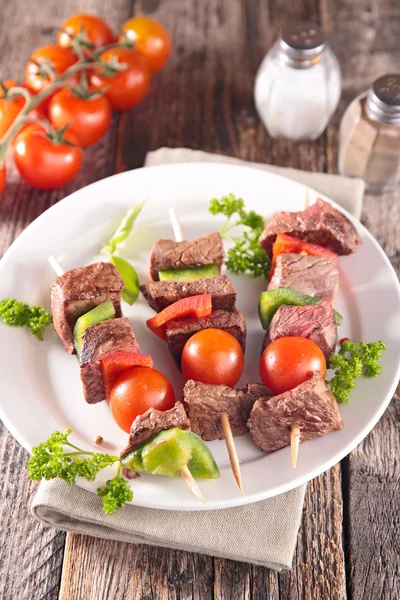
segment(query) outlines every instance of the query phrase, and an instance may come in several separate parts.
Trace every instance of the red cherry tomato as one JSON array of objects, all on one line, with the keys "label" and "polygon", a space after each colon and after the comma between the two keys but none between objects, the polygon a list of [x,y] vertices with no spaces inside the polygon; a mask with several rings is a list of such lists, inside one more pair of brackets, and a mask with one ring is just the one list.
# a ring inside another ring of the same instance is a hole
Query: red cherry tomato
[{"label": "red cherry tomato", "polygon": [[151,75],[150,70],[146,61],[140,54],[132,50],[121,48],[113,48],[102,53],[100,59],[105,62],[109,62],[116,59],[118,63],[127,65],[126,69],[118,72],[114,75],[110,77],[101,76],[102,69],[96,69],[91,76],[91,83],[94,89],[105,90],[105,94],[114,110],[128,110],[142,101],[147,94],[150,88]]},{"label": "red cherry tomato", "polygon": [[[15,97],[14,99],[5,99],[3,90],[0,87],[0,140],[10,127],[22,109],[25,103],[25,98],[22,96]],[[12,80],[6,80],[2,82],[8,90],[16,85],[16,82]]]},{"label": "red cherry tomato", "polygon": [[0,194],[4,191],[6,184],[6,168],[3,162],[0,165]]},{"label": "red cherry tomato", "polygon": [[152,407],[162,411],[168,410],[174,406],[175,402],[175,396],[173,388],[167,379],[158,371],[152,368],[146,367],[134,367],[124,372],[117,380],[111,391],[110,400],[110,405],[112,414],[117,424],[125,431],[129,433],[133,421],[137,416],[142,414]]},{"label": "red cherry tomato", "polygon": [[237,383],[241,376],[244,364],[244,358],[243,351],[237,339],[227,332],[219,329],[212,328],[202,330],[194,334],[186,343],[182,352],[181,367],[183,373],[186,379],[191,379],[205,383],[233,386]]},{"label": "red cherry tomato", "polygon": [[56,144],[47,136],[45,128],[38,124],[32,124],[21,131],[15,139],[13,146],[15,164],[21,176],[28,184],[41,189],[52,189],[64,186],[72,180],[79,171],[82,161],[82,150],[78,146],[78,141],[74,135],[67,130],[64,134],[65,140],[74,145],[69,145],[62,142]]},{"label": "red cherry tomato", "polygon": [[82,13],[74,15],[69,18],[63,23],[57,36],[57,42],[60,47],[68,49],[71,45],[71,37],[78,37],[83,34],[88,42],[97,48],[107,45],[114,42],[116,38],[112,31],[106,22],[96,15]]},{"label": "red cherry tomato", "polygon": [[292,389],[304,382],[311,377],[314,372],[319,371],[324,378],[326,371],[326,360],[320,348],[313,341],[300,337],[288,337],[290,336],[277,339],[266,347],[260,359],[260,375],[263,382],[274,394],[279,394]]},{"label": "red cherry tomato", "polygon": [[111,123],[112,111],[108,100],[102,95],[85,99],[80,98],[73,94],[68,88],[64,88],[55,94],[51,100],[49,108],[49,113],[50,119],[55,128],[59,129],[68,124],[69,124],[68,130],[75,135],[81,147],[85,148],[97,142],[107,131]]},{"label": "red cherry tomato", "polygon": [[38,72],[38,67],[36,63],[45,63],[49,61],[56,75],[59,76],[62,74],[78,60],[77,54],[68,48],[61,48],[55,44],[51,44],[40,48],[33,53],[25,68],[25,79],[27,84],[33,91],[38,92],[42,90],[49,82],[49,77],[42,77]]},{"label": "red cherry tomato", "polygon": [[169,57],[171,50],[171,40],[168,31],[158,22],[150,18],[141,16],[133,18],[124,23],[122,27],[122,33],[130,40],[135,43],[135,49],[147,59],[151,72],[156,72],[162,69]]}]

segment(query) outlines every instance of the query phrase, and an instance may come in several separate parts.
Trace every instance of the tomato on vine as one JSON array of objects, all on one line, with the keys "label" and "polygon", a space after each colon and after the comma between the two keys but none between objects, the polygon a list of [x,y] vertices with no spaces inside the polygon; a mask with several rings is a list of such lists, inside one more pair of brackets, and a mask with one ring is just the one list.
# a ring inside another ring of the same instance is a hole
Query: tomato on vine
[{"label": "tomato on vine", "polygon": [[49,131],[42,124],[31,124],[21,131],[15,139],[13,147],[14,162],[23,180],[34,187],[44,189],[52,189],[64,186],[72,180],[79,171],[82,161],[82,151],[74,134],[67,130]]},{"label": "tomato on vine", "polygon": [[97,142],[107,131],[110,125],[112,116],[112,112],[110,104],[106,97],[100,94],[92,95],[89,93],[85,96],[81,97],[68,88],[63,88],[53,96],[50,103],[49,110],[49,116],[52,123],[56,129],[60,129],[68,124],[68,131],[76,136],[79,144],[83,149]]},{"label": "tomato on vine", "polygon": [[3,137],[22,109],[25,103],[25,98],[22,96],[17,96],[11,99],[7,99],[4,87],[8,90],[16,85],[16,82],[12,80],[4,80],[2,83],[3,89],[0,89],[0,139]]},{"label": "tomato on vine", "polygon": [[4,191],[6,184],[6,168],[3,162],[0,165],[0,194]]},{"label": "tomato on vine", "polygon": [[99,67],[92,73],[90,81],[93,88],[104,91],[113,109],[118,110],[128,110],[142,101],[150,90],[151,75],[149,67],[145,58],[135,51],[130,49],[116,47],[105,51],[100,56],[100,60],[106,63],[110,63],[110,67],[118,65],[127,67],[108,77],[104,68]]},{"label": "tomato on vine", "polygon": [[148,17],[140,16],[131,19],[125,22],[122,27],[122,34],[130,41],[135,44],[135,48],[139,53],[145,57],[152,72],[157,72],[163,68],[169,57],[171,50],[171,39],[167,30],[158,22]]},{"label": "tomato on vine", "polygon": [[42,90],[50,81],[50,77],[42,71],[47,67],[52,70],[56,77],[61,75],[78,60],[77,54],[68,48],[62,48],[54,44],[51,44],[40,48],[32,54],[25,68],[25,79],[28,86],[36,93]]},{"label": "tomato on vine", "polygon": [[71,16],[63,23],[57,35],[57,42],[60,47],[67,48],[74,44],[74,40],[79,44],[88,48],[98,48],[113,43],[116,39],[114,34],[106,22],[101,18],[96,15],[82,13]]}]

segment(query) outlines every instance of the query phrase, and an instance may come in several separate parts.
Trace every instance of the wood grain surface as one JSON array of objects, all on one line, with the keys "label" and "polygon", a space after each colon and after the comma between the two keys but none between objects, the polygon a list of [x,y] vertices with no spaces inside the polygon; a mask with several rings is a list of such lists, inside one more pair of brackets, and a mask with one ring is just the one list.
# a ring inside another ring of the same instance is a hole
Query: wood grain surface
[{"label": "wood grain surface", "polygon": [[[366,88],[377,74],[398,70],[400,62],[400,5],[397,0],[335,0],[201,0],[146,0],[134,3],[129,0],[66,0],[62,3],[51,0],[0,0],[0,78],[20,73],[31,50],[52,41],[62,20],[74,12],[93,11],[105,16],[115,28],[133,13],[143,12],[163,21],[174,38],[174,53],[166,69],[155,78],[149,98],[134,110],[114,119],[110,132],[99,144],[85,152],[85,165],[79,177],[66,188],[55,192],[32,191],[12,171],[12,181],[0,200],[0,253],[4,252],[15,237],[41,212],[72,191],[112,173],[141,166],[147,152],[162,146],[186,146],[279,165],[326,172],[337,172],[337,128],[344,109],[354,96]],[[377,426],[348,459],[309,483],[292,571],[279,574],[260,567],[183,552],[99,540],[84,536],[59,533],[39,525],[29,513],[29,501],[35,486],[26,479],[26,454],[3,427],[0,434],[0,598],[10,600],[37,600],[41,599],[84,600],[259,600],[394,599],[400,597],[400,527],[399,512],[400,398],[396,397]],[[340,106],[324,135],[315,142],[298,144],[268,138],[257,117],[253,102],[253,80],[258,66],[277,34],[281,23],[289,18],[307,18],[323,24],[343,69],[343,93]],[[366,197],[362,221],[382,245],[398,272],[400,268],[400,191],[383,197]]]}]

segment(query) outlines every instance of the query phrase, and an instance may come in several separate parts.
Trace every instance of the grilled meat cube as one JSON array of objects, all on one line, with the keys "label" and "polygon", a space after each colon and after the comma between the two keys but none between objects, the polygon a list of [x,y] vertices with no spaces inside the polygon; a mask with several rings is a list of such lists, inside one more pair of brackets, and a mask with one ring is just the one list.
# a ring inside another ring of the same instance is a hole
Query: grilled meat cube
[{"label": "grilled meat cube", "polygon": [[190,380],[185,385],[183,402],[191,422],[192,431],[202,437],[204,441],[220,440],[224,439],[223,431],[220,422],[220,415],[225,412],[228,416],[233,436],[240,436],[248,433],[247,422],[254,404],[259,398],[268,396],[267,388],[259,383],[250,383],[243,389],[236,389],[223,385],[206,384]]},{"label": "grilled meat cube", "polygon": [[267,289],[272,289],[284,287],[293,289],[307,295],[321,298],[325,298],[332,302],[334,301],[339,285],[339,272],[336,267],[328,258],[297,254],[282,254],[277,257],[276,267]]},{"label": "grilled meat cube", "polygon": [[230,279],[226,276],[221,276],[210,278],[204,278],[192,281],[166,281],[148,282],[140,286],[140,290],[147,301],[150,307],[159,312],[175,302],[186,297],[211,293],[213,306],[214,310],[224,310],[231,311],[235,310],[236,293],[233,285]]},{"label": "grilled meat cube", "polygon": [[251,435],[256,445],[266,452],[271,452],[290,445],[290,434],[292,426],[298,426],[300,430],[300,441],[304,442],[331,432],[341,430],[343,425],[338,405],[334,396],[322,378],[320,373],[316,371],[310,379],[289,391],[270,398],[260,398],[254,404],[248,423]]},{"label": "grilled meat cube", "polygon": [[139,346],[136,340],[129,321],[127,318],[119,318],[100,322],[86,329],[84,333],[80,365],[80,373],[85,399],[90,405],[105,400],[105,394],[102,377],[101,366],[101,359],[110,353],[119,350],[124,350],[134,352],[138,352]]},{"label": "grilled meat cube", "polygon": [[51,293],[51,309],[55,328],[66,350],[71,354],[75,353],[73,337],[73,330],[77,319],[97,306],[107,301],[113,302],[117,318],[121,316],[121,307],[120,303],[121,293],[124,286],[123,280],[115,266],[107,262],[98,262],[88,266],[71,270],[58,277],[50,287]]},{"label": "grilled meat cube", "polygon": [[277,212],[267,224],[260,239],[260,244],[268,255],[272,257],[272,245],[278,233],[284,233],[330,249],[340,255],[350,254],[356,251],[362,243],[356,230],[348,218],[330,204],[318,198],[316,202],[303,211],[295,212]]},{"label": "grilled meat cube", "polygon": [[303,337],[311,340],[319,346],[327,359],[334,353],[338,337],[337,328],[331,303],[323,298],[318,304],[307,306],[294,306],[284,305],[280,306],[272,319],[269,329],[264,338],[263,350],[270,343],[279,338],[288,336]]},{"label": "grilled meat cube", "polygon": [[136,417],[132,424],[128,443],[126,447],[121,453],[121,458],[123,458],[129,453],[139,446],[148,439],[154,435],[162,431],[177,427],[184,430],[190,430],[190,421],[187,416],[184,408],[182,402],[176,402],[173,408],[163,412],[153,408],[148,409],[145,413]]},{"label": "grilled meat cube", "polygon": [[156,241],[152,249],[150,259],[150,275],[154,281],[159,279],[158,271],[167,269],[186,268],[205,265],[216,264],[221,269],[225,255],[223,247],[222,236],[218,233],[214,233],[194,240],[178,242],[160,239]]},{"label": "grilled meat cube", "polygon": [[246,341],[246,325],[244,317],[239,311],[231,312],[218,310],[213,312],[210,316],[197,318],[188,318],[181,320],[171,321],[167,323],[166,332],[169,349],[174,360],[179,369],[181,368],[181,357],[184,346],[190,337],[197,332],[204,329],[215,328],[224,330],[234,336],[239,342],[244,352]]}]

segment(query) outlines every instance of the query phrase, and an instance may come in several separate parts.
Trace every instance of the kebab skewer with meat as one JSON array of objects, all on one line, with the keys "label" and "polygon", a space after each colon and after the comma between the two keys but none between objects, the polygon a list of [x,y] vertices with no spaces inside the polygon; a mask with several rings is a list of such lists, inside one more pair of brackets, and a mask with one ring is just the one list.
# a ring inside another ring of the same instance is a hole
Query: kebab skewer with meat
[{"label": "kebab skewer with meat", "polygon": [[[175,242],[170,240],[158,240],[153,247],[150,260],[152,277],[155,281],[142,285],[141,290],[151,306],[161,312],[147,322],[149,328],[166,340],[171,354],[178,368],[184,371],[185,349],[188,341],[199,332],[206,330],[212,330],[233,336],[244,350],[245,346],[246,328],[244,319],[241,313],[235,309],[236,294],[230,279],[219,274],[224,258],[224,252],[221,236],[217,233],[191,241],[184,241],[181,227],[174,211],[170,209],[171,220],[175,236]],[[233,472],[239,489],[242,489],[241,473],[227,413],[221,410],[219,417],[224,438],[226,442]],[[204,377],[206,373],[200,373],[196,379]],[[242,358],[243,354],[236,342],[238,348]],[[242,368],[234,383],[239,379]]]},{"label": "kebab skewer with meat", "polygon": [[[138,354],[139,347],[136,341],[129,320],[121,316],[120,295],[122,288],[119,275],[115,268],[108,263],[99,263],[65,272],[53,256],[48,259],[59,278],[51,285],[52,299],[52,307],[55,317],[55,327],[68,353],[77,352],[80,365],[80,373],[86,401],[91,404],[101,401],[110,395],[113,383],[119,383],[118,375],[122,373],[124,368],[140,366],[148,368],[153,367],[151,357]],[[191,490],[201,502],[206,502],[185,460],[190,460],[191,452],[195,451],[197,460],[194,464],[199,477],[218,476],[218,470],[210,452],[206,446],[199,448],[200,440],[190,439],[190,451],[187,436],[181,436],[180,443],[187,450],[179,452],[180,463],[175,452],[176,473],[181,475]],[[157,453],[157,469],[151,472],[160,473],[163,467],[170,474],[173,462],[170,457],[167,468],[159,446]],[[162,421],[168,425],[163,430],[179,426],[174,420],[162,417]],[[179,402],[171,411],[175,414],[185,413]],[[209,473],[205,467],[200,472],[198,466],[201,457],[206,466],[212,467]],[[160,432],[153,428],[148,437]],[[190,423],[186,418],[185,425],[184,429],[190,428]],[[163,415],[162,411],[151,409],[149,411]],[[175,441],[176,435],[169,440],[169,446]],[[139,443],[148,439],[142,435]],[[116,314],[115,305],[119,316],[114,318]],[[181,448],[178,443],[174,450]]]},{"label": "kebab skewer with meat", "polygon": [[[259,307],[261,320],[266,331],[262,352],[268,353],[275,341],[284,338],[298,339],[303,338],[317,345],[326,359],[334,353],[337,341],[337,325],[340,317],[333,309],[332,304],[336,296],[339,284],[339,272],[336,266],[338,254],[349,254],[356,251],[362,242],[350,221],[330,204],[319,199],[314,204],[297,213],[286,212],[276,213],[266,226],[259,242],[271,259],[270,277],[267,289],[261,296]],[[267,420],[272,405],[276,403],[276,409],[282,409],[281,421],[286,418],[292,451],[292,467],[296,467],[300,441],[309,439],[305,420],[289,408],[293,398],[286,389],[281,389],[282,394],[265,402],[256,403],[249,424],[253,439],[265,450],[272,448],[268,442],[261,443],[257,434],[259,421],[256,417],[264,414]],[[314,408],[309,401],[306,408],[313,414],[320,409],[326,416],[326,422],[334,429],[339,428],[338,411],[332,409],[336,402],[323,380],[325,373],[320,374],[320,379],[316,380],[314,376],[308,382],[304,381],[292,391],[304,411],[306,406],[302,399],[304,391],[314,398]],[[268,380],[268,363],[273,357],[270,352],[264,361],[264,384],[271,385]],[[328,404],[321,402],[323,397],[329,400],[330,411],[325,409]],[[260,409],[261,404],[265,407],[264,411]]]}]

